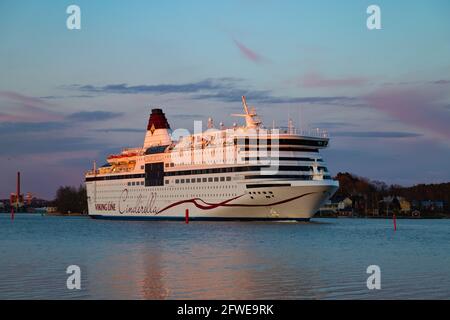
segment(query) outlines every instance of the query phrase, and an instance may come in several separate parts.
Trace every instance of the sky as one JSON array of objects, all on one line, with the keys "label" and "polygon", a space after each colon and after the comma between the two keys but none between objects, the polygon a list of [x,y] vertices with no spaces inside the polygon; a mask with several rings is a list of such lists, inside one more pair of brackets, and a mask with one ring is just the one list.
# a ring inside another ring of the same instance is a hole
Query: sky
[{"label": "sky", "polygon": [[[206,121],[209,116],[226,125],[241,121],[229,115],[241,111],[241,95],[245,94],[250,105],[255,106],[266,125],[286,126],[290,116],[298,127],[327,129],[331,137],[330,147],[322,152],[332,174],[343,171],[393,184],[407,185],[450,181],[450,4],[449,0],[411,1],[368,1],[360,0],[338,1],[255,1],[144,1],[96,0],[48,1],[0,0],[0,198],[5,198],[14,191],[16,171],[22,171],[22,190],[43,198],[52,199],[58,186],[83,184],[85,170],[91,168],[94,160],[102,164],[108,154],[119,152],[122,148],[142,146],[149,113],[153,107],[162,107],[172,128],[192,129],[194,120]],[[366,25],[368,5],[377,4],[381,11],[381,30],[369,30]],[[66,25],[68,6],[74,4],[81,9],[81,30],[69,30]]]}]

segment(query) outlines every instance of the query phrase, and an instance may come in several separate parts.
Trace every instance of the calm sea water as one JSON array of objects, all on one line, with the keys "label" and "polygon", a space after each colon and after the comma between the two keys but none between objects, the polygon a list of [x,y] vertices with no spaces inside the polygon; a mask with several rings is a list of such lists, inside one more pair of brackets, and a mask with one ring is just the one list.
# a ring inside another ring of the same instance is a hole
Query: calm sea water
[{"label": "calm sea water", "polygon": [[[13,222],[7,214],[0,214],[0,299],[223,299],[415,299],[450,299],[450,220],[398,220],[398,231],[393,232],[392,220],[349,219],[316,219],[311,223],[193,222],[187,225],[182,222],[138,222],[93,220],[82,217],[48,217],[37,215],[17,215]],[[66,267],[77,264],[81,269],[82,289],[73,291],[66,288]],[[366,268],[374,264],[381,268],[381,290],[368,290]]]}]

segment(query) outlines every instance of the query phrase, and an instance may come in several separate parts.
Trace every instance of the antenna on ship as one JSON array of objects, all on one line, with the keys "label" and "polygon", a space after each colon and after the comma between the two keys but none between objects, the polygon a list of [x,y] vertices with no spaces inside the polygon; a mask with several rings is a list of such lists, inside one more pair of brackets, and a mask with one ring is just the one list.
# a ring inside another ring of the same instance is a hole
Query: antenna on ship
[{"label": "antenna on ship", "polygon": [[246,97],[244,96],[242,96],[242,101],[245,113],[248,115],[249,114],[248,107],[246,101]]},{"label": "antenna on ship", "polygon": [[300,132],[300,134],[304,135],[304,131],[306,128],[305,123],[304,110],[303,105],[300,105],[298,111],[298,121]]},{"label": "antenna on ship", "polygon": [[246,97],[242,95],[242,102],[245,113],[246,114],[232,114],[232,116],[243,117],[245,118],[247,128],[259,128],[261,124],[261,122],[257,116],[256,112],[253,106],[250,112],[246,102]]},{"label": "antenna on ship", "polygon": [[208,120],[208,126],[207,124],[208,129],[212,129],[214,126],[212,117],[209,117]]},{"label": "antenna on ship", "polygon": [[288,133],[291,133],[289,132],[290,130],[290,124],[291,126],[290,122],[292,121],[290,111],[290,106],[288,106]]},{"label": "antenna on ship", "polygon": [[288,134],[293,134],[294,132],[294,126],[292,118],[289,118],[288,121]]}]

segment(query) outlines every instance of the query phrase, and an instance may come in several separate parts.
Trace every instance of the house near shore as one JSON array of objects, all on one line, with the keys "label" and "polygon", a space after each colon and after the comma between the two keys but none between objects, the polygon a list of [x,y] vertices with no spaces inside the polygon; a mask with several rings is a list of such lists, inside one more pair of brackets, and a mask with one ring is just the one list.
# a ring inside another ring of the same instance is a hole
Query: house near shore
[{"label": "house near shore", "polygon": [[46,212],[50,214],[55,213],[59,212],[58,211],[58,208],[56,207],[49,207],[51,206],[45,208]]},{"label": "house near shore", "polygon": [[411,203],[409,201],[402,197],[399,197],[400,209],[401,212],[404,213],[410,213],[411,211]]},{"label": "house near shore", "polygon": [[338,204],[330,200],[327,200],[322,206],[319,210],[320,213],[331,213],[335,214],[337,212],[338,208]]},{"label": "house near shore", "polygon": [[335,197],[332,197],[334,198],[329,200],[320,208],[319,212],[322,213],[329,213],[343,215],[349,215],[352,213],[352,209],[353,201],[348,197],[339,196]]},{"label": "house near shore", "polygon": [[398,210],[400,213],[405,214],[409,214],[411,211],[412,206],[410,202],[406,199],[404,197],[396,196],[386,196],[379,202],[381,206],[385,207],[382,209],[387,210]]},{"label": "house near shore", "polygon": [[427,211],[443,211],[444,207],[444,201],[438,200],[423,200],[425,201],[420,201],[420,208]]},{"label": "house near shore", "polygon": [[344,197],[346,198],[342,198],[338,203],[338,210],[342,210],[351,209],[353,205],[353,200],[348,197]]}]

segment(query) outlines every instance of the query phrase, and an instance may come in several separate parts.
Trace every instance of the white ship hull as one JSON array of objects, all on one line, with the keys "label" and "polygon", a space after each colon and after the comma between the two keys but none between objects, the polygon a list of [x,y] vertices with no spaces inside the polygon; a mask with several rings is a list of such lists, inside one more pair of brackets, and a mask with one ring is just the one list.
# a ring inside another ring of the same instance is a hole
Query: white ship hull
[{"label": "white ship hull", "polygon": [[[125,219],[184,220],[188,209],[189,220],[309,220],[316,213],[320,206],[334,194],[338,187],[337,182],[329,180],[327,181],[289,182],[290,186],[274,186],[248,189],[243,185],[224,184],[219,190],[215,184],[199,186],[186,187],[182,195],[179,190],[173,191],[163,187],[152,190],[141,186],[123,188],[118,185],[103,186],[98,182],[87,183],[89,214],[94,218]],[[112,195],[118,197],[113,199]]]}]

